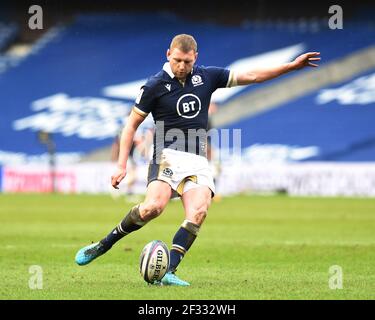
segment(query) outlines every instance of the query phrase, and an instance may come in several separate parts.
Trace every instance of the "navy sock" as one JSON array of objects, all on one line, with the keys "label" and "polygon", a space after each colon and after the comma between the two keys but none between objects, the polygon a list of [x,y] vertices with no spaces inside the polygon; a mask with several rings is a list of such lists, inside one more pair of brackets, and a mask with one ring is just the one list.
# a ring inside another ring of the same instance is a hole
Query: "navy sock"
[{"label": "navy sock", "polygon": [[141,219],[139,211],[139,205],[134,207],[133,207],[121,222],[104,238],[100,241],[103,245],[106,251],[110,249],[114,244],[128,234],[139,229],[147,223]]},{"label": "navy sock", "polygon": [[119,232],[118,227],[117,225],[107,236],[100,241],[103,245],[107,252],[114,244],[125,236],[125,235]]},{"label": "navy sock", "polygon": [[169,271],[174,272],[176,271],[179,264],[193,243],[197,236],[198,230],[199,230],[199,226],[190,222],[190,221],[185,220],[183,224],[174,236],[173,241],[172,247],[170,251],[170,264]]}]

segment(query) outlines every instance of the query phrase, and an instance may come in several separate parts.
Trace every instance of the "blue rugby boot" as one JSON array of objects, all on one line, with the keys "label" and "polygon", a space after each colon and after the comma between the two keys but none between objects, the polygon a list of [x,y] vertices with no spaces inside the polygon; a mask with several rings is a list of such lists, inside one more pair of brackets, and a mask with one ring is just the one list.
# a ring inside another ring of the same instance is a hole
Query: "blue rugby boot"
[{"label": "blue rugby boot", "polygon": [[78,265],[85,265],[89,263],[107,251],[104,247],[102,243],[98,242],[97,242],[90,245],[84,247],[78,251],[75,257],[75,260]]},{"label": "blue rugby boot", "polygon": [[180,279],[172,272],[167,272],[160,282],[161,285],[172,286],[189,286],[191,285],[187,282]]}]

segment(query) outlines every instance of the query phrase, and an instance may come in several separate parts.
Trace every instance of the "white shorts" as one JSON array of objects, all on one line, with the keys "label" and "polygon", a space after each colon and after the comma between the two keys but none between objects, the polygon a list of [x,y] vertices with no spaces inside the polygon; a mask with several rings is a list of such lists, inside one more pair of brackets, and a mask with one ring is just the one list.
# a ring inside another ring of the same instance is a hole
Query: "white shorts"
[{"label": "white shorts", "polygon": [[215,188],[212,171],[209,165],[208,161],[205,157],[186,152],[184,152],[166,148],[162,150],[159,163],[151,163],[149,167],[148,180],[148,184],[155,180],[159,180],[167,182],[170,185],[174,192],[172,197],[177,197],[190,190],[200,186],[207,186],[211,191],[213,196],[215,192]]}]

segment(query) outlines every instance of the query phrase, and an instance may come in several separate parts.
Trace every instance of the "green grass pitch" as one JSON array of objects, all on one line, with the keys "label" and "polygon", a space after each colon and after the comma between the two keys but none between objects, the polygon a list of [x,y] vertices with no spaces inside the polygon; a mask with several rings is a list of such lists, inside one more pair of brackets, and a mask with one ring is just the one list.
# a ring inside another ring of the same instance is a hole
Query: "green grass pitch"
[{"label": "green grass pitch", "polygon": [[[175,232],[183,220],[182,204],[178,201],[172,201],[162,216],[148,224],[142,229],[124,238],[106,254],[87,266],[82,267],[75,265],[74,256],[79,248],[103,237],[122,219],[132,205],[122,199],[114,200],[109,196],[69,195],[0,195],[0,275],[2,282],[0,289],[0,299],[125,299],[129,300],[148,299],[224,299],[375,299],[375,199],[324,198],[295,198],[284,196],[240,196],[224,198],[221,202],[214,203],[195,243],[182,262],[178,271],[179,276],[192,284],[189,288],[148,286],[139,275],[139,255],[144,245],[154,239],[160,239],[170,245]],[[334,290],[329,288],[330,273],[328,268],[338,264],[342,269],[343,288]],[[35,275],[28,270],[33,265],[39,265],[43,271],[43,289],[29,289],[29,280]]]}]

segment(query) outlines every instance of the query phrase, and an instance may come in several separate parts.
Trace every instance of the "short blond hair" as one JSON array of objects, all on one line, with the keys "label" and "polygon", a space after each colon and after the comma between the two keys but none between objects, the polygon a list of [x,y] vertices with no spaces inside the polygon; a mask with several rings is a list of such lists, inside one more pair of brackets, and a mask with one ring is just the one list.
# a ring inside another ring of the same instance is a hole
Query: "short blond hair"
[{"label": "short blond hair", "polygon": [[193,36],[186,34],[179,34],[174,37],[171,42],[170,46],[170,50],[174,49],[172,48],[177,48],[186,53],[190,52],[192,50],[197,53],[197,43]]}]

